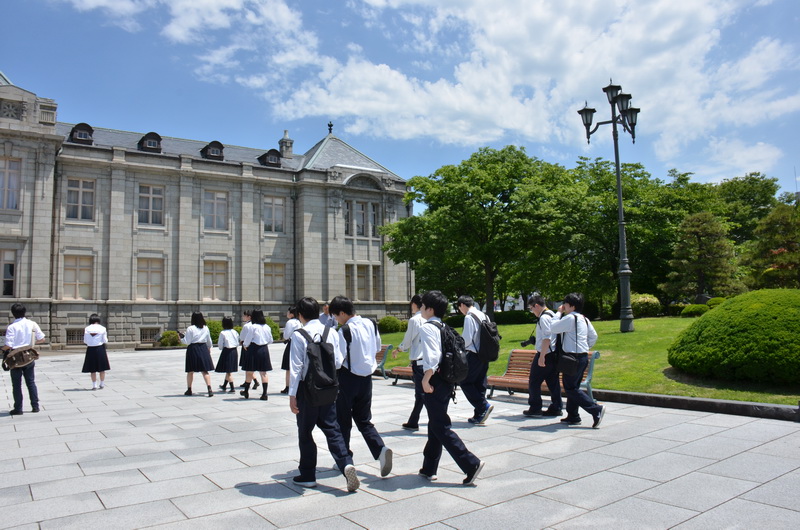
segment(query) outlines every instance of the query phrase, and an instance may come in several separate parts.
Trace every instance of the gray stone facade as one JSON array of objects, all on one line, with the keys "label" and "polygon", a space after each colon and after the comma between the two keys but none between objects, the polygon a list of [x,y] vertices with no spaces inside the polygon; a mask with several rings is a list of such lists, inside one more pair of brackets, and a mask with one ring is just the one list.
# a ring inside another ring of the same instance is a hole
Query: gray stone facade
[{"label": "gray stone facade", "polygon": [[198,310],[214,320],[231,314],[238,323],[242,310],[260,308],[276,322],[284,323],[286,307],[303,295],[326,301],[341,293],[353,298],[361,315],[379,317],[389,314],[404,316],[414,288],[413,273],[406,264],[394,265],[381,250],[383,239],[376,228],[411,214],[403,203],[404,180],[330,133],[304,154],[295,154],[287,131],[274,148],[253,149],[206,142],[57,122],[56,103],[15,86],[0,74],[0,257],[3,269],[3,297],[7,302],[22,301],[56,348],[80,341],[90,313],[100,313],[113,345],[128,346],[144,342],[164,330],[186,328],[191,313]]}]

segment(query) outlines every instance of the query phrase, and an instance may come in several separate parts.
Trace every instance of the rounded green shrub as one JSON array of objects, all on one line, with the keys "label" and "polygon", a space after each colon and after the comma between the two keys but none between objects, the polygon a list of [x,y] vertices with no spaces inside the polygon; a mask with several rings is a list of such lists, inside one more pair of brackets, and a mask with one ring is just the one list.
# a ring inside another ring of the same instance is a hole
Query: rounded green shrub
[{"label": "rounded green shrub", "polygon": [[670,316],[676,316],[674,317],[680,316],[684,308],[687,307],[687,304],[681,303],[674,303],[667,306],[667,314]]},{"label": "rounded green shrub", "polygon": [[660,315],[662,311],[661,303],[655,295],[647,294],[641,294],[633,293],[631,296],[631,304],[634,317],[639,318],[656,317]]},{"label": "rounded green shrub", "polygon": [[685,318],[690,317],[696,317],[701,316],[711,309],[707,305],[703,304],[689,304],[681,310],[680,316]]},{"label": "rounded green shrub", "polygon": [[727,299],[723,297],[715,297],[710,299],[705,304],[709,306],[709,308],[713,309],[722,303]]},{"label": "rounded green shrub", "polygon": [[[280,330],[279,325],[275,322],[268,316],[265,315],[266,324],[270,327],[272,335],[273,340],[280,340],[281,338]],[[216,342],[216,339],[213,340]]]},{"label": "rounded green shrub", "polygon": [[391,315],[387,315],[378,321],[378,326],[380,333],[393,333],[401,331],[401,323],[399,319]]},{"label": "rounded green shrub", "polygon": [[212,342],[215,344],[217,343],[219,335],[222,330],[222,325],[220,321],[212,320],[206,320],[206,326],[208,327]]},{"label": "rounded green shrub", "polygon": [[462,328],[464,324],[464,320],[465,316],[462,314],[458,314],[450,316],[444,318],[443,321],[450,326],[454,328]]},{"label": "rounded green shrub", "polygon": [[534,319],[532,314],[528,311],[516,310],[511,311],[495,312],[494,315],[494,321],[499,325],[527,324],[532,323]]},{"label": "rounded green shrub", "polygon": [[408,328],[408,320],[401,320],[400,323],[400,332],[406,332]]},{"label": "rounded green shrub", "polygon": [[675,368],[691,374],[734,381],[739,380],[774,383],[800,384],[800,336],[797,332],[800,327],[800,289],[772,289],[749,292],[727,300],[715,309],[703,315],[682,332],[668,350],[668,361]]},{"label": "rounded green shrub", "polygon": [[159,345],[163,347],[171,347],[178,346],[182,343],[179,335],[177,331],[171,330],[163,332],[159,341]]}]

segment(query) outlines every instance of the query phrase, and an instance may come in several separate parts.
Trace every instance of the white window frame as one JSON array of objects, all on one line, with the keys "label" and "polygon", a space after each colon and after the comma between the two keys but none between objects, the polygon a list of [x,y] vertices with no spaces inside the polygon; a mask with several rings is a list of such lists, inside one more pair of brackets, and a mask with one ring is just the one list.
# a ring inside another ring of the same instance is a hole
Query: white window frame
[{"label": "white window frame", "polygon": [[262,215],[263,227],[264,233],[284,233],[286,230],[285,222],[286,216],[286,199],[283,197],[271,197],[264,197],[263,204]]},{"label": "white window frame", "polygon": [[[137,213],[137,224],[141,225],[160,226],[164,226],[164,217],[165,213],[164,209],[165,203],[165,187],[161,186],[154,186],[147,184],[139,184],[138,189],[138,197],[139,199]],[[162,208],[158,209],[153,204],[160,199]],[[153,220],[156,214],[160,214],[160,223]],[[143,209],[142,204],[143,198],[147,203],[147,207]],[[146,214],[146,218],[143,222],[142,215]],[[143,191],[144,187],[148,191]]]},{"label": "white window frame", "polygon": [[[165,288],[164,281],[165,277],[164,273],[165,265],[163,258],[155,258],[141,257],[137,259],[136,282],[136,289],[135,296],[137,300],[165,300],[164,293]],[[143,289],[146,291],[143,297],[141,293]]]},{"label": "white window frame", "polygon": [[[22,162],[20,159],[8,158],[0,158],[0,209],[11,210],[18,210],[19,208],[22,167]],[[12,169],[12,165],[17,166]]]},{"label": "white window frame", "polygon": [[[73,221],[94,222],[96,184],[96,180],[92,179],[67,178],[67,191],[65,203],[66,207],[66,219]],[[70,201],[70,192],[77,192],[78,196],[77,202]],[[86,218],[84,208],[89,208],[91,213],[90,217]],[[84,204],[87,196],[91,196],[91,204]],[[75,208],[75,215],[70,215],[70,209]],[[86,184],[91,184],[91,188],[87,187]],[[77,186],[72,184],[77,182]]]},{"label": "white window frame", "polygon": [[264,263],[264,293],[263,291],[264,300],[275,301],[284,301],[286,290],[286,272],[287,268],[284,263]]},{"label": "white window frame", "polygon": [[228,272],[228,262],[223,260],[216,260],[210,259],[203,262],[203,300],[227,300]]},{"label": "white window frame", "polygon": [[[17,251],[13,249],[0,249],[0,270],[3,276],[2,278],[3,284],[0,292],[0,296],[5,297],[15,297],[16,289]],[[7,290],[8,282],[10,282],[10,289]]]},{"label": "white window frame", "polygon": [[[204,230],[209,231],[217,231],[224,232],[228,231],[229,222],[228,215],[228,193],[223,191],[207,190],[203,190],[203,221]],[[211,222],[209,227],[209,218]]]},{"label": "white window frame", "polygon": [[[73,300],[89,300],[94,299],[93,293],[94,285],[94,257],[77,254],[64,255],[62,287],[63,285],[63,298]],[[73,274],[67,274],[71,271]]]}]

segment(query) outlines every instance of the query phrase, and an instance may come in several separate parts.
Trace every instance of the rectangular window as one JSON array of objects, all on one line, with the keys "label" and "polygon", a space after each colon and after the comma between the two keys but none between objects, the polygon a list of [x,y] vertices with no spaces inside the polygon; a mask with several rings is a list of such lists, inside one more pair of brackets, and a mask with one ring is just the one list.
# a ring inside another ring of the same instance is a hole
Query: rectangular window
[{"label": "rectangular window", "polygon": [[356,203],[356,236],[366,236],[367,212],[367,203]]},{"label": "rectangular window", "polygon": [[161,332],[160,328],[140,328],[140,343],[155,343],[156,339],[160,334]]},{"label": "rectangular window", "polygon": [[7,297],[14,297],[15,281],[16,259],[16,251],[12,250],[0,250],[0,266],[2,266],[3,282],[2,289],[2,296]]},{"label": "rectangular window", "polygon": [[139,258],[137,261],[137,277],[136,298],[146,300],[163,300],[164,284],[164,260],[152,258]]},{"label": "rectangular window", "polygon": [[355,295],[354,282],[354,265],[345,265],[345,292],[346,296],[352,300],[356,299]]},{"label": "rectangular window", "polygon": [[139,185],[139,197],[138,220],[138,224],[145,224],[162,226],[164,223],[164,188],[144,185]]},{"label": "rectangular window", "polygon": [[18,209],[19,205],[19,196],[21,168],[21,161],[19,160],[0,158],[0,209]]},{"label": "rectangular window", "polygon": [[369,300],[369,294],[367,286],[368,270],[368,266],[364,265],[357,265],[357,300]]},{"label": "rectangular window", "polygon": [[372,300],[382,300],[381,291],[380,270],[380,266],[372,266]]},{"label": "rectangular window", "polygon": [[208,191],[204,191],[204,228],[210,230],[228,230],[228,200],[226,192]]},{"label": "rectangular window", "polygon": [[351,204],[349,201],[345,201],[344,208],[345,236],[352,236],[352,228],[351,224],[352,220]]},{"label": "rectangular window", "polygon": [[227,296],[227,261],[204,261],[204,292],[203,294],[204,300],[224,300]]},{"label": "rectangular window", "polygon": [[67,192],[67,206],[66,215],[67,219],[71,219],[89,221],[93,221],[95,184],[94,180],[68,179]]},{"label": "rectangular window", "polygon": [[80,345],[84,344],[83,340],[84,338],[84,329],[66,329],[66,345]]},{"label": "rectangular window", "polygon": [[266,263],[264,266],[264,300],[279,301],[284,301],[285,285],[285,264]]},{"label": "rectangular window", "polygon": [[263,210],[264,233],[281,233],[285,231],[284,225],[285,213],[285,199],[278,197],[267,197],[264,199]]},{"label": "rectangular window", "polygon": [[88,256],[64,256],[64,277],[63,282],[65,299],[92,299],[93,275],[93,258]]},{"label": "rectangular window", "polygon": [[378,237],[378,227],[380,226],[379,221],[379,205],[375,203],[371,203],[371,233],[372,237]]}]

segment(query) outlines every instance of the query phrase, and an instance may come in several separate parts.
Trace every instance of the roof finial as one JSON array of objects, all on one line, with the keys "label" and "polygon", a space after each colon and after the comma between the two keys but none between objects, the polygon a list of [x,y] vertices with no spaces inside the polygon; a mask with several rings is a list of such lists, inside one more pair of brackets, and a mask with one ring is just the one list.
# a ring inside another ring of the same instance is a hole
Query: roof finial
[{"label": "roof finial", "polygon": [[329,130],[329,134],[332,134],[333,124],[330,120],[327,125]]}]

